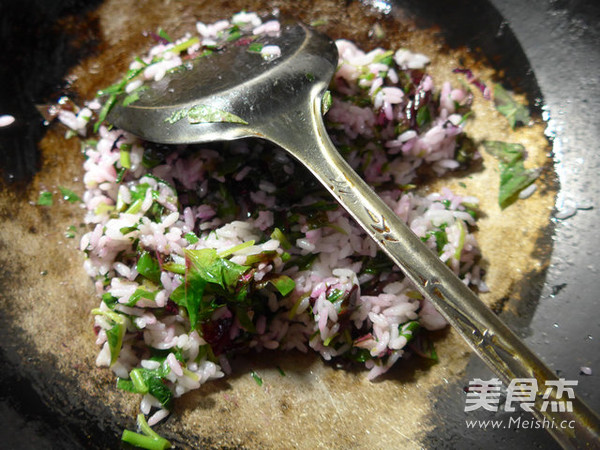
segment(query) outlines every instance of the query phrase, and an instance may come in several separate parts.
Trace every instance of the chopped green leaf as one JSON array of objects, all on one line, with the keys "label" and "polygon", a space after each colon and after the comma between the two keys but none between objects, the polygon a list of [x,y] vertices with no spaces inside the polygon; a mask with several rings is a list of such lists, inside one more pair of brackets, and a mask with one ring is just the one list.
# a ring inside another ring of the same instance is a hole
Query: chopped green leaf
[{"label": "chopped green leaf", "polygon": [[191,232],[187,232],[184,236],[184,237],[189,244],[194,244],[198,242],[199,240],[198,236],[195,233]]},{"label": "chopped green leaf", "polygon": [[117,383],[116,385],[118,389],[124,390],[128,392],[134,393],[138,393],[132,381],[127,379],[119,378],[117,378]]},{"label": "chopped green leaf", "polygon": [[170,442],[164,438],[156,439],[152,437],[141,434],[128,430],[124,430],[122,436],[122,441],[129,444],[142,449],[151,450],[164,450],[170,448],[171,446]]},{"label": "chopped green leaf", "polygon": [[239,322],[242,327],[247,331],[251,333],[257,333],[256,328],[250,317],[248,313],[248,309],[237,304],[235,308],[235,315]]},{"label": "chopped green leaf", "polygon": [[110,86],[97,92],[97,96],[109,96],[122,94],[125,90],[128,83],[142,73],[148,65],[138,58],[137,60],[141,63],[141,67],[134,69],[130,69],[127,73],[122,79]]},{"label": "chopped green leaf", "polygon": [[[461,118],[457,125],[459,126],[465,123],[473,113],[473,112],[474,111],[470,110],[464,114]],[[458,110],[458,107],[457,108]]]},{"label": "chopped green leaf", "polygon": [[71,190],[67,188],[60,186],[59,185],[59,189],[64,200],[65,200],[71,203],[81,202],[81,198]]},{"label": "chopped green leaf", "polygon": [[427,242],[432,236],[436,245],[437,251],[441,254],[444,248],[448,242],[448,236],[446,231],[447,225],[445,222],[435,229],[427,232],[425,236],[420,239],[424,242]]},{"label": "chopped green leaf", "polygon": [[[157,183],[159,183],[163,184],[171,188],[172,191],[175,192],[175,188],[172,184],[165,180],[161,178],[150,173],[148,173],[143,176],[154,179]],[[158,193],[154,192],[153,191],[153,195],[155,199],[158,198]],[[148,184],[144,183],[143,186],[149,186]]]},{"label": "chopped green leaf", "polygon": [[132,91],[126,96],[123,98],[122,103],[123,106],[127,106],[133,103],[138,100],[139,100],[140,96],[141,93],[148,89],[148,86],[142,85]]},{"label": "chopped green leaf", "polygon": [[156,369],[152,370],[141,368],[136,368],[131,370],[130,374],[131,382],[133,384],[122,383],[122,387],[134,388],[134,392],[142,394],[148,393],[157,399],[165,409],[170,409],[173,401],[173,394],[167,385],[163,381],[168,372],[169,369],[165,369],[164,365]]},{"label": "chopped green leaf", "polygon": [[117,169],[117,177],[115,181],[119,185],[122,181],[127,171],[128,170],[124,167],[120,167],[122,168]]},{"label": "chopped green leaf", "polygon": [[157,292],[151,292],[141,288],[138,288],[130,297],[128,302],[125,304],[128,306],[135,306],[140,299],[154,300],[156,296]]},{"label": "chopped green leaf", "polygon": [[258,385],[258,386],[262,386],[263,385],[263,381],[261,377],[253,370],[252,370],[250,374],[251,376],[255,381]]},{"label": "chopped green leaf", "polygon": [[237,245],[225,250],[218,252],[218,256],[221,257],[225,257],[230,255],[236,252],[252,246],[255,244],[255,240],[250,240],[238,245]]},{"label": "chopped green leaf", "polygon": [[113,326],[106,331],[107,337],[107,341],[109,346],[111,357],[111,367],[117,360],[121,349],[123,337],[126,330],[125,321],[125,317],[122,315],[113,311],[105,311],[98,309],[91,310],[93,315],[103,315],[106,317],[112,322]]},{"label": "chopped green leaf", "polygon": [[437,353],[434,347],[433,342],[429,339],[423,334],[419,334],[411,343],[411,349],[417,354],[422,357],[438,362],[439,360]]},{"label": "chopped green leaf", "polygon": [[137,272],[155,283],[160,283],[160,274],[161,274],[159,262],[154,258],[147,252],[143,252],[139,259],[136,268]]},{"label": "chopped green leaf", "polygon": [[181,109],[173,112],[171,116],[164,120],[165,122],[174,123],[186,117],[191,124],[210,123],[232,123],[247,124],[247,122],[236,115],[213,107],[208,105],[196,105],[188,110],[186,109]]},{"label": "chopped green leaf", "polygon": [[[141,211],[142,205],[145,198],[150,185],[146,183],[142,183],[136,186],[135,186],[130,189],[132,199],[134,200],[127,209],[125,213],[131,214],[135,214]],[[158,192],[153,190],[151,193],[153,198],[155,201],[158,197]]]},{"label": "chopped green leaf", "polygon": [[200,42],[199,37],[196,36],[189,39],[188,40],[174,46],[170,51],[174,53],[178,54],[192,46],[199,43]]},{"label": "chopped green leaf", "polygon": [[181,109],[173,112],[170,117],[166,118],[164,122],[168,122],[172,124],[188,116],[188,110],[186,109]]},{"label": "chopped green leaf", "polygon": [[323,95],[321,111],[322,115],[325,115],[329,110],[333,102],[333,99],[330,91],[328,89]]},{"label": "chopped green leaf", "polygon": [[144,150],[142,160],[142,164],[146,169],[151,169],[164,162],[165,158],[165,153],[158,148],[151,146],[147,146]]},{"label": "chopped green leaf", "polygon": [[289,313],[288,316],[290,320],[294,318],[300,305],[300,304],[311,294],[308,293],[301,295],[296,301]]},{"label": "chopped green leaf", "polygon": [[247,155],[228,155],[228,157],[219,164],[218,170],[218,174],[221,176],[231,175],[240,170],[246,165],[247,161]]},{"label": "chopped green leaf", "polygon": [[483,144],[486,151],[491,155],[497,158],[501,162],[510,165],[524,159],[525,155],[525,149],[522,145],[517,143],[515,144],[499,141],[484,141]]},{"label": "chopped green leaf", "polygon": [[145,381],[144,376],[142,369],[133,369],[130,373],[130,377],[131,381],[136,393],[145,394],[149,392],[149,388]]},{"label": "chopped green leaf", "polygon": [[333,340],[337,337],[338,337],[339,333],[333,333],[335,334],[331,335],[328,337],[323,341],[323,345],[327,347],[328,346],[330,345]]},{"label": "chopped green leaf", "polygon": [[289,241],[284,234],[279,228],[275,228],[270,237],[275,240],[279,241],[280,245],[286,250],[291,248],[291,245]]},{"label": "chopped green leaf", "polygon": [[408,343],[415,338],[417,332],[421,327],[418,321],[409,321],[399,326],[399,335],[405,337]]},{"label": "chopped green leaf", "polygon": [[311,22],[310,25],[312,27],[316,27],[323,26],[328,24],[328,19],[318,19],[316,20]]},{"label": "chopped green leaf", "polygon": [[263,48],[264,45],[261,43],[257,42],[254,42],[250,43],[247,49],[248,52],[253,53],[260,53]]},{"label": "chopped green leaf", "polygon": [[140,431],[146,435],[156,440],[159,440],[164,439],[153,430],[152,429],[146,420],[144,414],[139,413],[137,416],[137,424]]},{"label": "chopped green leaf", "polygon": [[128,95],[123,99],[122,104],[123,106],[127,106],[133,103],[138,100],[139,100],[140,96],[139,94],[140,94],[141,89],[139,90],[135,90]]},{"label": "chopped green leaf", "polygon": [[180,264],[172,262],[167,262],[163,264],[163,270],[183,275],[185,274],[186,267],[184,264]]},{"label": "chopped green leaf", "polygon": [[500,188],[498,201],[500,206],[504,209],[515,201],[521,191],[534,182],[539,177],[540,169],[526,169],[523,163],[525,156],[525,148],[520,144],[514,144],[498,141],[484,141],[483,144],[486,151],[500,160]]},{"label": "chopped green leaf", "polygon": [[326,298],[329,302],[334,303],[338,300],[343,297],[346,292],[345,290],[337,289],[333,289],[328,293]]},{"label": "chopped green leaf", "polygon": [[395,51],[389,50],[377,55],[373,58],[373,63],[380,63],[384,64],[389,65],[393,62],[393,58],[394,52]]},{"label": "chopped green leaf", "polygon": [[505,208],[511,204],[517,197],[519,192],[520,192],[535,181],[538,177],[540,172],[539,169],[525,169],[522,163],[518,163],[512,166],[501,168],[501,173],[499,203],[502,208]]},{"label": "chopped green leaf", "polygon": [[238,209],[238,204],[230,191],[225,184],[219,184],[219,193],[221,200],[217,207],[217,212],[219,217],[231,217],[235,216]]},{"label": "chopped green leaf", "polygon": [[[186,258],[185,282],[173,291],[170,298],[177,304],[186,308],[192,328],[196,328],[199,321],[207,320],[216,309],[220,307],[223,303],[218,303],[215,294],[219,294],[219,298],[226,298],[238,302],[244,299],[248,292],[247,281],[242,281],[242,275],[248,271],[251,267],[236,264],[225,258],[220,257],[213,248],[195,250],[184,250]],[[174,269],[167,264],[163,265],[166,271]]]},{"label": "chopped green leaf", "polygon": [[106,333],[111,355],[111,366],[117,361],[120,351],[122,344],[123,337],[125,333],[125,328],[124,324],[120,323],[114,323],[113,327],[107,330]]},{"label": "chopped green leaf", "polygon": [[460,261],[461,254],[464,247],[467,232],[466,227],[463,222],[463,221],[459,219],[455,222],[460,231],[459,240],[458,245],[457,245],[455,250],[454,257],[455,259]]},{"label": "chopped green leaf", "polygon": [[44,191],[40,193],[37,201],[37,205],[44,206],[52,206],[53,202],[52,193],[47,191]]},{"label": "chopped green leaf", "polygon": [[135,226],[123,227],[119,229],[119,230],[121,234],[126,235],[132,232],[138,231],[138,229],[137,225],[133,225]]},{"label": "chopped green leaf", "polygon": [[431,121],[431,116],[428,105],[424,105],[417,110],[416,119],[418,127],[422,127]]},{"label": "chopped green leaf", "polygon": [[364,273],[373,275],[377,275],[384,271],[389,270],[393,267],[393,263],[389,257],[381,251],[378,251],[374,258],[369,257],[364,259],[363,268]]},{"label": "chopped green leaf", "polygon": [[193,124],[206,123],[216,123],[223,122],[232,123],[247,124],[246,121],[234,114],[206,105],[196,105],[189,110],[187,115],[189,122]]},{"label": "chopped green leaf", "polygon": [[295,206],[294,211],[307,215],[313,214],[320,211],[332,211],[336,210],[339,206],[339,204],[333,201],[324,200],[320,200],[310,204],[304,205]]},{"label": "chopped green leaf", "polygon": [[118,303],[118,299],[111,294],[110,293],[106,293],[102,295],[102,300],[110,309],[114,309],[115,305]]},{"label": "chopped green leaf", "polygon": [[158,376],[150,376],[146,381],[149,387],[149,393],[157,399],[165,409],[171,409],[172,404],[173,400],[173,394],[164,382],[162,378]]},{"label": "chopped green leaf", "polygon": [[[370,81],[372,81],[376,76],[375,74],[369,71],[368,71],[366,72],[365,72],[359,76],[359,80]],[[379,90],[375,90],[372,94],[374,96],[378,91]]]},{"label": "chopped green leaf", "polygon": [[513,129],[519,124],[528,124],[530,120],[530,117],[528,109],[514,100],[510,93],[499,84],[494,84],[494,103],[498,111],[507,118],[510,125]]},{"label": "chopped green leaf", "polygon": [[[188,312],[188,317],[190,321],[190,325],[192,330],[196,329],[199,317],[200,308],[201,308],[205,287],[207,283],[204,279],[196,277],[187,277],[185,285],[185,306]],[[210,306],[209,311],[211,312],[215,309],[212,303],[209,303]]]},{"label": "chopped green leaf", "polygon": [[225,258],[219,257],[215,249],[207,248],[208,249],[192,250],[186,249],[184,252],[191,272],[203,279],[207,282],[217,284],[226,289],[233,290],[239,279],[249,268],[248,266],[243,266],[235,263]]},{"label": "chopped green leaf", "polygon": [[159,36],[163,39],[171,43],[173,42],[172,38],[168,35],[164,29],[160,28],[158,30],[158,36]]},{"label": "chopped green leaf", "polygon": [[256,254],[246,256],[245,264],[249,266],[253,265],[257,263],[272,261],[279,254],[274,250],[266,250]]},{"label": "chopped green leaf", "polygon": [[238,40],[242,35],[241,31],[238,29],[231,29],[226,39],[228,43],[229,42],[232,42]]},{"label": "chopped green leaf", "polygon": [[295,281],[287,275],[281,275],[268,281],[273,284],[282,296],[285,296],[292,292],[295,288]]},{"label": "chopped green leaf", "polygon": [[296,266],[300,271],[307,270],[311,267],[313,263],[316,259],[318,255],[315,253],[308,253],[308,254],[291,258],[284,266],[284,271],[292,267]]},{"label": "chopped green leaf", "polygon": [[64,236],[69,239],[75,238],[76,228],[74,225],[72,225],[68,227],[67,228],[64,235]]},{"label": "chopped green leaf", "polygon": [[102,107],[98,115],[98,118],[93,128],[94,132],[97,133],[101,125],[104,121],[110,111],[117,101],[117,94],[111,94]]},{"label": "chopped green leaf", "polygon": [[131,152],[130,154],[131,149],[127,146],[123,145],[120,150],[120,162],[121,166],[127,169],[131,169],[131,162],[130,158]]},{"label": "chopped green leaf", "polygon": [[98,142],[96,139],[89,139],[82,141],[80,147],[81,152],[84,153],[86,149],[91,148],[95,148]]},{"label": "chopped green leaf", "polygon": [[372,360],[373,358],[368,349],[354,347],[349,351],[344,356],[355,362],[363,363],[369,360]]},{"label": "chopped green leaf", "polygon": [[143,202],[143,199],[136,199],[125,211],[125,213],[130,214],[135,214],[141,211]]}]

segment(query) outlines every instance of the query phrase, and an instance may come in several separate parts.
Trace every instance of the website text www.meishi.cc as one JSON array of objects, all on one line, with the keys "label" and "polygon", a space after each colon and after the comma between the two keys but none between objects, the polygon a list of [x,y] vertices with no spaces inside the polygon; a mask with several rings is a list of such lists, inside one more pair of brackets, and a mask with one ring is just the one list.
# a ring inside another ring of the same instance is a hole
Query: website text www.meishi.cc
[{"label": "website text www.meishi.cc", "polygon": [[510,417],[507,419],[468,420],[470,419],[465,420],[466,428],[469,429],[474,429],[478,428],[483,429],[562,429],[573,429],[575,426],[575,420],[564,420],[559,422],[553,421],[547,419],[537,420],[533,418],[514,417]]}]

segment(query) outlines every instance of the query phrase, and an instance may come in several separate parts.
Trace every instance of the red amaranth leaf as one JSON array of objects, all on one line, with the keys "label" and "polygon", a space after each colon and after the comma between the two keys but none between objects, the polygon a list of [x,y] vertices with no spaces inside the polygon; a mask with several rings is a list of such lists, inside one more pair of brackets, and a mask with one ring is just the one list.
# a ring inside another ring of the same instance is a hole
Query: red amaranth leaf
[{"label": "red amaranth leaf", "polygon": [[202,324],[202,336],[206,342],[210,345],[215,355],[218,356],[228,350],[231,345],[230,333],[229,332],[233,322],[233,316],[231,317],[222,318],[215,321]]}]

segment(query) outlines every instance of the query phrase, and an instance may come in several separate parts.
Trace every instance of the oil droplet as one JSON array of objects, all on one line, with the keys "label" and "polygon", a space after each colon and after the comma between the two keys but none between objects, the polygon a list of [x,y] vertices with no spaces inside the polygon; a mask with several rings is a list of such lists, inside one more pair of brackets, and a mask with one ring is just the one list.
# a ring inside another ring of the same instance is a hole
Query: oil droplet
[{"label": "oil droplet", "polygon": [[554,328],[559,328],[559,324],[555,322],[553,325]]}]

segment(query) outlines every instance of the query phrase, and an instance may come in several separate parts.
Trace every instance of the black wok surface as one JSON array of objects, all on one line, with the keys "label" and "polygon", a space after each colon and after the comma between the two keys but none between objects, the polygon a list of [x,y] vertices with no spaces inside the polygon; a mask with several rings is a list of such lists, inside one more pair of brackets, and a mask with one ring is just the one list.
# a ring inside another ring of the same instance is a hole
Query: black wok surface
[{"label": "black wok surface", "polygon": [[[540,96],[537,103],[549,118],[547,135],[553,140],[553,150],[560,187],[555,211],[552,259],[539,296],[535,295],[520,307],[517,315],[503,313],[502,317],[549,366],[565,379],[578,381],[577,393],[596,411],[600,410],[600,283],[599,279],[600,259],[595,249],[600,240],[597,231],[600,186],[598,180],[600,157],[597,146],[600,141],[600,77],[600,3],[592,1],[545,1],[491,0],[493,5],[505,20],[496,25],[498,36],[514,33],[528,62],[521,67],[527,67],[526,73],[520,72],[518,67],[507,73],[517,79],[529,95]],[[458,393],[449,401],[442,401],[435,410],[440,414],[432,422],[439,424],[430,435],[431,448],[545,448],[559,448],[543,430],[465,430],[465,419],[508,419],[512,414],[482,414],[464,413],[465,396]],[[489,379],[493,376],[480,360],[472,358],[463,381],[463,387],[474,378]],[[506,60],[496,59],[500,66],[520,61],[519,51]],[[582,366],[592,368],[592,376],[586,376],[581,371]],[[443,21],[444,11],[438,17]],[[557,218],[572,214],[566,219]]]}]

